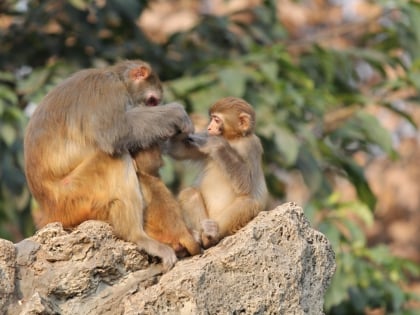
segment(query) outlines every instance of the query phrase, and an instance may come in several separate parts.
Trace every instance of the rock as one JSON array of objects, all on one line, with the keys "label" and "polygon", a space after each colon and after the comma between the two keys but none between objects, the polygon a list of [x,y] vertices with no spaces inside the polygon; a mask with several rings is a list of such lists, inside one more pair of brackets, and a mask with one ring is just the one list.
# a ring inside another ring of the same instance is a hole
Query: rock
[{"label": "rock", "polygon": [[334,252],[325,236],[310,227],[301,208],[289,202],[272,210],[260,213],[255,219],[233,236],[227,237],[216,246],[199,255],[178,261],[173,269],[164,274],[157,258],[150,257],[145,253],[137,250],[135,245],[115,238],[109,225],[98,221],[86,221],[71,231],[65,231],[59,223],[50,224],[38,231],[34,236],[14,245],[8,241],[0,240],[0,312],[11,315],[20,314],[206,314],[323,314],[323,297],[335,270]]},{"label": "rock", "polygon": [[12,242],[6,240],[0,239],[0,313],[4,313],[5,309],[4,306],[13,298],[15,290],[15,282],[16,274],[15,276],[16,264],[16,250]]}]

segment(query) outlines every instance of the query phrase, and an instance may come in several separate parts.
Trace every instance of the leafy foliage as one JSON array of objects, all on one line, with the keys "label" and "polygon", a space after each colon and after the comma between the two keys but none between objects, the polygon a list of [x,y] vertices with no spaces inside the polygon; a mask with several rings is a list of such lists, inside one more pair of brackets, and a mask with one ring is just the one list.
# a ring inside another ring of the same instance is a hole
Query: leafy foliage
[{"label": "leafy foliage", "polygon": [[[174,34],[162,45],[150,41],[134,23],[149,1],[117,1],[49,0],[45,1],[29,1],[28,9],[19,9],[18,1],[7,1],[1,5],[14,22],[8,27],[0,29],[0,136],[1,160],[0,221],[14,224],[0,226],[0,236],[15,239],[31,233],[29,194],[24,182],[22,159],[22,136],[27,117],[22,110],[39,101],[54,84],[78,68],[108,64],[122,58],[141,58],[150,61],[166,82],[166,99],[183,101],[189,111],[204,114],[215,100],[228,95],[242,97],[255,106],[258,115],[257,130],[265,149],[264,164],[270,191],[277,198],[282,199],[286,183],[280,173],[300,171],[311,195],[305,210],[315,226],[328,236],[337,254],[337,272],[325,301],[327,314],[364,314],[364,309],[380,307],[393,314],[402,314],[409,296],[399,287],[406,279],[405,275],[419,275],[419,268],[409,262],[393,257],[384,246],[368,248],[362,226],[371,224],[376,200],[366,180],[362,166],[355,161],[354,154],[362,151],[371,156],[379,151],[395,158],[390,136],[375,116],[364,110],[367,105],[374,103],[400,115],[414,125],[410,115],[386,98],[390,93],[410,87],[420,88],[419,64],[420,29],[413,26],[420,21],[420,5],[414,1],[384,1],[383,24],[357,38],[357,47],[339,50],[308,42],[294,46],[285,29],[277,20],[275,2],[267,0],[261,5],[247,11],[254,21],[247,24],[236,18],[236,13],[230,16],[204,16],[198,25],[188,31]],[[335,191],[334,178],[346,178],[357,191],[357,200],[343,204]],[[163,176],[174,186],[178,185],[177,166],[168,161]],[[387,76],[388,67],[403,69],[402,74],[392,79]],[[18,230],[12,231],[9,226],[17,226]]]},{"label": "leafy foliage", "polygon": [[0,174],[1,178],[0,195],[0,219],[2,223],[0,226],[0,237],[4,237],[11,238],[13,231],[5,229],[3,222],[11,221],[23,224],[23,222],[19,222],[18,216],[26,210],[30,198],[29,193],[26,187],[24,175],[22,171],[23,167],[22,148],[22,133],[25,123],[25,118],[23,114],[16,105],[18,98],[10,86],[14,85],[13,77],[10,74],[2,72],[0,80],[6,84],[0,86],[0,98],[2,101],[0,105],[0,149],[2,153],[0,160]]},{"label": "leafy foliage", "polygon": [[[360,222],[367,226],[373,225],[373,214],[366,205],[358,201],[341,203],[337,194],[333,194],[328,198],[317,204],[311,204],[309,212],[321,213],[322,220],[318,220],[319,230],[325,234],[331,242],[336,251],[337,270],[325,299],[325,306],[330,314],[365,314],[366,309],[381,309],[388,314],[416,314],[416,311],[405,309],[404,303],[415,297],[401,290],[400,284],[408,279],[407,275],[420,276],[420,270],[415,263],[393,256],[385,245],[381,245],[370,248],[366,247],[366,238],[363,232]],[[349,220],[349,212],[359,220]]]}]

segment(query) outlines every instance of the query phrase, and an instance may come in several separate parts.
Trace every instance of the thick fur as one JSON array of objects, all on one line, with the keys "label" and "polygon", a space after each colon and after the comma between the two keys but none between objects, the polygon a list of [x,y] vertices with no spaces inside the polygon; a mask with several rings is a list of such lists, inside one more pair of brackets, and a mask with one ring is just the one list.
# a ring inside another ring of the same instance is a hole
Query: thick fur
[{"label": "thick fur", "polygon": [[161,150],[159,146],[154,147],[138,152],[135,156],[135,161],[139,180],[146,204],[146,209],[144,215],[144,227],[147,234],[153,238],[172,247],[179,257],[198,254],[202,251],[199,244],[193,237],[183,220],[181,209],[178,202],[171,192],[166,186],[159,176],[159,168],[164,165],[161,155]]},{"label": "thick fur", "polygon": [[119,237],[135,243],[150,254],[161,257],[165,266],[169,268],[176,262],[176,256],[171,248],[148,237],[143,229],[143,215],[144,203],[135,169],[129,151],[139,150],[171,137],[180,131],[189,132],[193,130],[192,123],[183,108],[177,104],[150,107],[146,106],[160,101],[162,90],[159,80],[147,63],[140,61],[124,61],[112,67],[79,71],[56,87],[46,95],[33,114],[27,127],[24,140],[25,170],[29,188],[40,206],[35,218],[37,227],[41,227],[50,222],[59,221],[66,227],[71,227],[90,219],[99,219],[110,223]]},{"label": "thick fur", "polygon": [[[195,187],[187,188],[180,193],[179,198],[187,226],[195,232],[200,233],[202,244],[206,248],[215,244],[225,236],[233,234],[256,216],[260,211],[265,209],[268,197],[268,193],[262,168],[262,159],[263,149],[259,138],[253,133],[255,114],[251,106],[243,100],[235,98],[227,98],[219,101],[210,110],[211,121],[208,128],[209,133],[216,134],[214,130],[215,126],[220,129],[220,135],[192,135],[169,145],[167,150],[174,158],[200,160],[202,164],[201,171]],[[213,116],[217,118],[217,122],[213,122]]]}]

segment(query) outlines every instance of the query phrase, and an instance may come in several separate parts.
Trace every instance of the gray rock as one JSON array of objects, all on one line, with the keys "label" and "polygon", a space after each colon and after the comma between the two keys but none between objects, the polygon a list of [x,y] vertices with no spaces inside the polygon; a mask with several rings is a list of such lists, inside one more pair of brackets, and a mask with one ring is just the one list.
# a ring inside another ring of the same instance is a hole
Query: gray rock
[{"label": "gray rock", "polygon": [[38,231],[34,236],[14,245],[8,241],[0,240],[0,313],[13,315],[20,314],[191,314],[323,314],[323,297],[335,270],[334,252],[325,236],[311,228],[301,209],[291,202],[270,211],[261,212],[255,219],[233,236],[227,237],[216,246],[207,250],[203,254],[178,261],[173,269],[164,274],[157,258],[150,257],[145,253],[137,250],[135,245],[115,238],[109,225],[98,221],[87,221],[71,231],[65,231],[59,223],[51,224]]},{"label": "gray rock", "polygon": [[9,241],[0,238],[0,314],[4,313],[6,309],[6,305],[13,299],[15,290],[16,268],[16,250],[13,244]]}]

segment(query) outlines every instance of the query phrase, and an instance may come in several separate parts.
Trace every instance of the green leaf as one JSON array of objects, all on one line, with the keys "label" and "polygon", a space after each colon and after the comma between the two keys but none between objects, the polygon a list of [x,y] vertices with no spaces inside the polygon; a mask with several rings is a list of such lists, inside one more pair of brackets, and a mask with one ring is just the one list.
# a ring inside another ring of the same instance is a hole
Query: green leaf
[{"label": "green leaf", "polygon": [[405,296],[404,292],[398,285],[391,283],[389,283],[386,288],[389,293],[391,296],[391,305],[392,305],[391,309],[395,311],[396,310],[400,310],[405,302]]},{"label": "green leaf", "polygon": [[311,151],[302,144],[299,149],[298,157],[296,163],[303,176],[304,180],[311,192],[319,198],[327,196],[331,194],[331,188],[324,176],[324,173],[321,169],[318,163],[314,157]]},{"label": "green leaf", "polygon": [[210,84],[215,82],[215,76],[211,74],[203,75],[192,77],[190,76],[167,82],[168,88],[172,89],[177,96],[185,96],[189,93],[193,91],[210,85]]},{"label": "green leaf", "polygon": [[340,250],[341,240],[341,234],[339,230],[334,226],[330,220],[326,221],[320,223],[318,227],[319,231],[321,232],[327,237],[335,251],[339,251]]},{"label": "green leaf", "polygon": [[40,69],[33,70],[31,74],[25,79],[19,80],[18,83],[18,92],[25,95],[30,94],[36,91],[42,87],[46,82],[50,74],[50,69],[48,68],[38,68]]},{"label": "green leaf", "polygon": [[23,122],[25,118],[23,111],[18,107],[16,106],[12,106],[7,108],[4,115],[6,119],[4,120],[8,121],[19,122]]},{"label": "green leaf", "polygon": [[408,75],[409,80],[419,91],[420,89],[420,73],[416,72],[409,72]]},{"label": "green leaf", "polygon": [[277,63],[275,62],[264,62],[260,64],[259,67],[261,71],[268,79],[269,80],[273,82],[277,81],[278,67]]},{"label": "green leaf", "polygon": [[[0,106],[3,106],[7,104],[12,105],[17,104],[18,100],[18,98],[15,92],[11,89],[4,85],[0,85],[0,98],[1,104]],[[2,111],[0,108],[0,116],[2,112]]]},{"label": "green leaf", "polygon": [[336,256],[337,264],[337,269],[334,275],[331,283],[327,291],[325,298],[325,304],[328,309],[335,305],[338,305],[344,302],[349,300],[349,289],[357,284],[357,277],[355,266],[356,261],[353,255],[343,251],[339,251]]},{"label": "green leaf", "polygon": [[83,11],[87,9],[87,2],[89,1],[83,0],[69,0],[69,1],[71,5],[79,10]]},{"label": "green leaf", "polygon": [[232,69],[226,69],[219,72],[219,77],[221,81],[222,87],[227,91],[229,95],[240,97],[244,94],[246,81],[246,77],[241,73]]},{"label": "green leaf", "polygon": [[359,225],[354,221],[346,219],[345,219],[341,221],[346,227],[347,228],[349,233],[350,233],[350,237],[349,242],[351,242],[353,246],[360,247],[364,246],[366,240],[363,231]]},{"label": "green leaf", "polygon": [[410,114],[409,112],[406,112],[395,107],[393,103],[386,101],[385,100],[382,104],[384,107],[397,114],[407,120],[407,122],[411,124],[414,128],[417,128],[417,125],[413,118]]},{"label": "green leaf", "polygon": [[359,111],[356,115],[356,119],[357,119],[359,123],[359,127],[363,130],[365,135],[367,139],[380,146],[387,154],[391,154],[393,150],[392,145],[392,141],[391,136],[389,131],[384,128],[376,117],[367,113],[363,111]]},{"label": "green leaf", "polygon": [[371,190],[363,172],[363,169],[355,163],[349,159],[344,159],[344,158],[340,160],[341,166],[346,172],[349,179],[353,184],[356,189],[359,199],[365,203],[371,210],[375,209],[376,202],[376,198]]},{"label": "green leaf", "polygon": [[368,249],[367,253],[366,251],[366,256],[371,260],[377,264],[383,265],[389,263],[390,253],[389,249],[384,245],[379,245]]},{"label": "green leaf", "polygon": [[342,215],[342,218],[347,218],[348,213],[350,212],[355,215],[362,220],[362,222],[366,224],[368,227],[373,225],[374,218],[373,214],[370,208],[365,204],[357,201],[352,201],[354,202],[346,202],[340,205],[339,213],[340,211]]},{"label": "green leaf", "polygon": [[278,150],[281,152],[284,158],[286,166],[290,166],[295,163],[299,152],[300,145],[298,140],[294,134],[289,130],[278,126],[274,131],[274,141]]},{"label": "green leaf", "polygon": [[0,133],[1,137],[6,144],[7,146],[11,146],[15,141],[17,137],[17,134],[15,129],[9,124],[4,124],[1,126]]},{"label": "green leaf", "polygon": [[226,92],[222,89],[215,88],[210,90],[206,89],[201,89],[190,93],[188,97],[191,102],[193,107],[193,111],[203,114],[207,116],[209,107],[214,103],[221,98],[226,96]]},{"label": "green leaf", "polygon": [[15,77],[12,73],[3,71],[0,71],[0,81],[3,81],[13,83],[15,79]]}]

